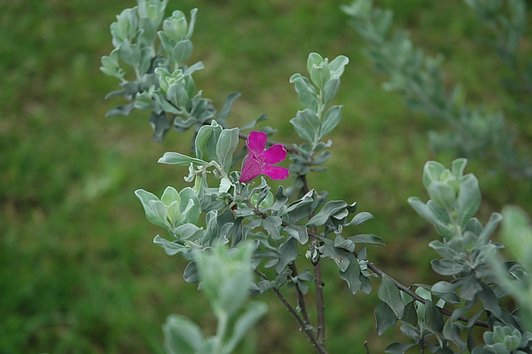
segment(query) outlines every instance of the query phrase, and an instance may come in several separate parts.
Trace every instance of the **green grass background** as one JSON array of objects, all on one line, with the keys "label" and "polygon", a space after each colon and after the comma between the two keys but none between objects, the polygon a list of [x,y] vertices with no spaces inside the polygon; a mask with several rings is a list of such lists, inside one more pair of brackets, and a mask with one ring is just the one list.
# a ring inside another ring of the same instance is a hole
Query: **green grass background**
[{"label": "green grass background", "polygon": [[[214,325],[206,302],[193,285],[182,282],[183,261],[166,256],[151,241],[158,230],[147,222],[133,191],[139,187],[159,193],[168,185],[183,186],[184,169],[155,164],[164,151],[189,150],[190,134],[170,133],[163,144],[152,143],[146,112],[137,112],[128,117],[108,119],[103,116],[116,103],[102,100],[106,93],[115,89],[117,83],[99,72],[99,59],[111,50],[109,25],[123,8],[135,6],[133,1],[80,0],[0,1],[0,353],[163,353],[161,325],[169,313],[181,313],[202,324],[208,332]],[[405,199],[413,194],[426,198],[420,181],[424,161],[434,158],[448,164],[453,156],[435,155],[428,150],[427,131],[441,127],[435,122],[406,109],[398,96],[381,90],[382,81],[361,51],[363,45],[338,7],[346,0],[314,1],[171,0],[167,10],[200,8],[194,38],[194,60],[203,60],[207,68],[196,75],[198,87],[219,106],[231,91],[243,92],[228,122],[238,125],[265,112],[269,117],[268,124],[279,129],[276,140],[291,142],[297,138],[289,123],[299,105],[288,79],[293,72],[304,72],[307,54],[314,50],[330,58],[342,53],[352,59],[344,75],[337,102],[345,105],[344,120],[331,137],[334,142],[328,171],[310,177],[312,187],[328,190],[331,198],[359,202],[360,209],[372,212],[376,218],[355,231],[376,233],[388,243],[385,249],[370,249],[370,258],[405,284],[435,281],[427,262],[435,256],[425,245],[436,235],[408,206]],[[449,82],[461,81],[473,102],[512,113],[509,120],[530,139],[530,118],[513,110],[516,100],[502,89],[498,81],[505,70],[490,49],[478,42],[487,33],[462,1],[384,0],[377,3],[395,10],[396,26],[408,28],[416,43],[432,54],[443,53]],[[364,353],[363,342],[368,340],[372,353],[379,353],[395,334],[376,337],[372,312],[374,296],[351,295],[331,264],[325,263],[328,349],[333,353]],[[265,298],[271,309],[252,338],[258,353],[308,353],[312,350],[293,320],[272,295]],[[467,169],[479,176],[484,198],[481,220],[510,202],[531,211],[532,201],[531,183],[514,180],[473,161]],[[523,53],[531,55],[531,42],[522,42]]]}]

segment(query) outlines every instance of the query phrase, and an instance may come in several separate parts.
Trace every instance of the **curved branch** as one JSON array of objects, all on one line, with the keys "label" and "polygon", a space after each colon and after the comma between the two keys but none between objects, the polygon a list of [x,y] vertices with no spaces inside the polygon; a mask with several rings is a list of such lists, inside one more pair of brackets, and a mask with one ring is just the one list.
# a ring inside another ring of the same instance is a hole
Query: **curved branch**
[{"label": "curved branch", "polygon": [[[406,293],[419,302],[425,304],[426,300],[417,294],[408,287],[404,285],[389,275],[379,268],[372,262],[367,263],[368,268],[381,277],[385,275],[389,277],[394,283],[397,288],[402,291]],[[442,307],[437,307],[441,313],[449,317],[452,316],[452,311],[446,308]],[[486,328],[490,328],[487,322],[483,321],[476,320],[474,324],[476,326]],[[469,323],[469,320],[465,317],[461,315],[458,319],[463,322]]]},{"label": "curved branch", "polygon": [[[276,295],[287,309],[295,318],[298,323],[299,323],[300,327],[306,335],[308,339],[319,354],[327,354],[327,352],[320,342],[318,342],[315,336],[311,326],[305,324],[305,320],[301,317],[297,311],[287,300],[277,287],[274,286],[272,289]],[[269,280],[264,273],[260,272],[259,270],[255,270],[255,273],[265,280]]]}]

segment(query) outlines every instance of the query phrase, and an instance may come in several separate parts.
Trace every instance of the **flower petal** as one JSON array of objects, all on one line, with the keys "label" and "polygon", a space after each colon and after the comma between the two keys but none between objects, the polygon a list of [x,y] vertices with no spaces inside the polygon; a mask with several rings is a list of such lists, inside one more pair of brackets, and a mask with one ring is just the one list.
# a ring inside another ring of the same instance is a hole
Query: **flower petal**
[{"label": "flower petal", "polygon": [[271,165],[263,168],[262,173],[266,175],[275,180],[283,180],[287,178],[288,178],[289,172],[290,171],[286,168],[277,166],[271,166]]},{"label": "flower petal", "polygon": [[286,158],[287,152],[282,144],[274,144],[269,148],[262,154],[265,162],[268,164],[274,164],[278,163],[282,161]]},{"label": "flower petal", "polygon": [[251,155],[257,156],[260,154],[262,154],[266,145],[267,139],[267,134],[261,131],[251,131],[247,139],[247,146],[248,150],[253,154]]},{"label": "flower petal", "polygon": [[253,156],[249,155],[247,155],[244,160],[243,163],[241,171],[240,182],[247,182],[253,179],[262,173],[261,168],[260,162],[256,160]]}]

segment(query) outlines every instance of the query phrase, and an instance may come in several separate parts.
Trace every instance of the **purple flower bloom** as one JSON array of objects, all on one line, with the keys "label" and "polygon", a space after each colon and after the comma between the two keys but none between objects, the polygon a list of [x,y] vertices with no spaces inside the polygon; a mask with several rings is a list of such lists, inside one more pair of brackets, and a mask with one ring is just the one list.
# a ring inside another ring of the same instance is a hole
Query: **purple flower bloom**
[{"label": "purple flower bloom", "polygon": [[247,144],[248,154],[244,159],[240,178],[240,182],[248,182],[261,174],[266,175],[275,180],[282,180],[288,177],[289,172],[287,168],[272,165],[282,161],[286,158],[287,152],[282,144],[275,144],[265,150],[267,140],[267,136],[264,132],[258,131],[252,131],[248,136],[246,146]]}]

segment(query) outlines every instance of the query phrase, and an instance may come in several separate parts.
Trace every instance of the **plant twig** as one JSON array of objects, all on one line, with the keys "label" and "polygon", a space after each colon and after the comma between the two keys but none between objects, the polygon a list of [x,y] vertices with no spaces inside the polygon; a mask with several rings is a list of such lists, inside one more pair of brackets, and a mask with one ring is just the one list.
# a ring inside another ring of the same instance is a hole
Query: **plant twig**
[{"label": "plant twig", "polygon": [[368,342],[366,339],[364,342],[364,346],[366,354],[370,354],[370,352]]},{"label": "plant twig", "polygon": [[[327,352],[321,343],[318,342],[311,327],[305,324],[304,320],[297,311],[287,300],[277,287],[273,287],[273,291],[287,309],[295,318],[311,343],[316,350],[320,354],[327,354]],[[269,280],[264,273],[260,272],[259,270],[255,270],[255,273],[265,280]]]},{"label": "plant twig", "polygon": [[[317,322],[317,337],[320,343],[324,343],[325,339],[325,309],[323,291],[324,283],[321,277],[321,270],[320,259],[319,257],[313,265],[314,280],[316,291],[316,302]],[[318,245],[317,231],[315,227],[311,227],[310,230],[309,235],[312,239],[313,247],[317,247]],[[302,190],[301,188],[302,194],[307,194],[310,190],[306,176],[307,175],[302,175],[298,177],[300,177],[303,183]]]},{"label": "plant twig", "polygon": [[[398,281],[383,271],[371,262],[367,263],[368,268],[381,277],[385,275],[389,277],[394,283],[397,288],[402,291],[406,293],[416,300],[424,304],[426,303],[426,300],[418,295],[408,287],[402,284]],[[452,316],[452,311],[444,307],[438,307],[439,311],[443,314],[449,317]],[[476,326],[486,328],[490,328],[487,322],[483,321],[476,320],[474,324]],[[469,323],[469,320],[465,317],[461,315],[458,319],[463,322]]]},{"label": "plant twig", "polygon": [[[297,283],[295,284],[298,300],[298,306],[302,314],[305,325],[310,325],[308,314],[306,307],[306,303],[304,295],[299,287]],[[288,264],[291,271],[292,271],[292,275],[297,278],[298,273],[296,265],[293,261],[292,263]]]}]

